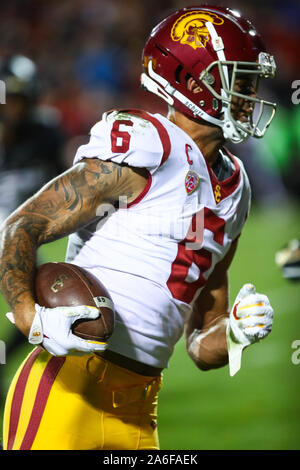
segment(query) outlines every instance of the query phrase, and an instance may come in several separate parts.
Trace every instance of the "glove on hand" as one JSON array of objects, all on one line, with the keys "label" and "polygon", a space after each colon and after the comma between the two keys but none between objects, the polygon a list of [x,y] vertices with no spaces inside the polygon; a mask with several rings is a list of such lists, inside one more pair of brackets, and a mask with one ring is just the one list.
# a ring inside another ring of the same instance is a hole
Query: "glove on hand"
[{"label": "glove on hand", "polygon": [[228,347],[230,375],[234,375],[239,370],[241,363],[241,356],[243,348],[251,344],[256,342],[265,337],[271,332],[273,321],[273,315],[274,313],[267,296],[257,293],[255,287],[251,284],[245,284],[240,291],[236,298],[230,314],[227,326],[227,343]]},{"label": "glove on hand", "polygon": [[71,328],[75,321],[82,319],[96,319],[99,315],[99,311],[96,307],[84,306],[46,308],[35,304],[36,313],[28,337],[29,343],[36,345],[41,344],[50,353],[55,356],[76,355],[89,354],[106,349],[107,345],[106,343],[85,340],[73,334]]}]

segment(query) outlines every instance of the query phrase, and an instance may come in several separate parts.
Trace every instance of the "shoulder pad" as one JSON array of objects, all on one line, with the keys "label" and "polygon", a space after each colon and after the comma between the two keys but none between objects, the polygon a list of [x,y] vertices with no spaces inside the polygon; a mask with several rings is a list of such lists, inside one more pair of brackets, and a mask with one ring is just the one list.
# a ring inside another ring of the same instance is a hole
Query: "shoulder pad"
[{"label": "shoulder pad", "polygon": [[102,160],[110,160],[116,163],[125,163],[130,166],[150,169],[154,170],[164,163],[168,157],[170,152],[170,139],[167,130],[157,118],[150,114],[140,110],[114,110],[103,114],[102,120],[94,125],[91,130],[89,143],[80,147],[77,152],[74,161],[75,164],[83,158],[98,158]]}]

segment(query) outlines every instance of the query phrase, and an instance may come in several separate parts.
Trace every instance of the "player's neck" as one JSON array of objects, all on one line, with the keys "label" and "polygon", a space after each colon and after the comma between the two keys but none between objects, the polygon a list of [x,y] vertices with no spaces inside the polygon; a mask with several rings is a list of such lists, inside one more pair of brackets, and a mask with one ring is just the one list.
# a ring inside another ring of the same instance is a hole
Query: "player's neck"
[{"label": "player's neck", "polygon": [[190,119],[178,111],[174,110],[168,114],[168,119],[179,127],[189,135],[194,141],[201,151],[210,166],[213,165],[218,155],[220,149],[224,144],[224,140],[223,135],[221,129],[215,126],[205,125],[199,123]]}]

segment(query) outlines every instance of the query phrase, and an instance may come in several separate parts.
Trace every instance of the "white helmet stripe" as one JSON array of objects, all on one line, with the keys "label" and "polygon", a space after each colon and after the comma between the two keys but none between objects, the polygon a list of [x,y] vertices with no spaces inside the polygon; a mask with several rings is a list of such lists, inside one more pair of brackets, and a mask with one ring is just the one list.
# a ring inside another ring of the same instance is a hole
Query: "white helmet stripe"
[{"label": "white helmet stripe", "polygon": [[[218,35],[214,26],[211,22],[206,22],[205,24],[211,36],[214,49],[215,50],[219,60],[222,61],[226,61],[226,59],[224,51],[224,46],[223,42],[222,37]],[[222,67],[226,82],[227,86],[227,88],[229,88],[229,84],[228,67],[223,65]]]}]

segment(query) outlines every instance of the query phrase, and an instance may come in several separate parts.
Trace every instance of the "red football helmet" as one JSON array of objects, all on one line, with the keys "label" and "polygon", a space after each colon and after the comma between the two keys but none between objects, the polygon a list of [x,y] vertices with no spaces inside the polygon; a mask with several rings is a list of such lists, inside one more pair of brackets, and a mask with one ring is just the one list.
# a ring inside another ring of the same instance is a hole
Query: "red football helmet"
[{"label": "red football helmet", "polygon": [[[257,97],[235,92],[234,87],[236,78],[251,77],[255,80],[254,87],[257,92],[258,79],[274,77],[276,68],[274,58],[267,53],[259,35],[250,22],[242,17],[238,12],[227,8],[206,5],[197,7],[188,7],[177,11],[165,19],[152,30],[143,51],[143,63],[144,71],[141,76],[142,87],[164,99],[168,104],[187,116],[197,120],[203,120],[222,128],[225,139],[237,143],[244,142],[249,136],[262,137],[274,116],[276,104],[264,100]],[[231,107],[233,95],[251,102],[254,110],[244,123],[233,118]],[[198,85],[197,92],[187,89],[187,80],[192,77]]]}]

